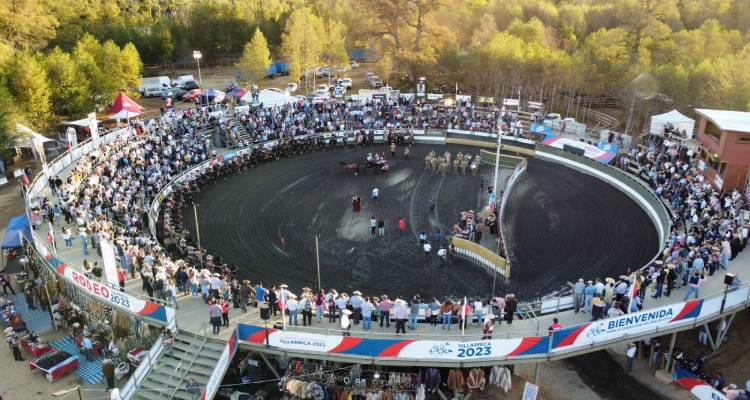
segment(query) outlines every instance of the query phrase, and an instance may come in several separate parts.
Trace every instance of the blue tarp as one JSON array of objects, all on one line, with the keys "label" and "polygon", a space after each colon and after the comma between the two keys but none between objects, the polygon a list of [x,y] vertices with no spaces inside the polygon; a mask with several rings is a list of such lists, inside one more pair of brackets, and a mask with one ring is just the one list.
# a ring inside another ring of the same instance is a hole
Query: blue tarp
[{"label": "blue tarp", "polygon": [[11,249],[21,247],[22,245],[21,234],[30,242],[32,239],[30,225],[28,217],[25,215],[21,215],[12,218],[7,228],[2,244],[2,249]]}]

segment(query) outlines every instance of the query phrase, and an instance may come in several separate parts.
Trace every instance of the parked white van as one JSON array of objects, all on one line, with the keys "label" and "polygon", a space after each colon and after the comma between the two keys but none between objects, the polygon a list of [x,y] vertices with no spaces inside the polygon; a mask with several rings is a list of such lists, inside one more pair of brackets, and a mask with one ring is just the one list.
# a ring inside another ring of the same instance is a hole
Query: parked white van
[{"label": "parked white van", "polygon": [[142,83],[139,90],[142,96],[147,97],[161,96],[162,90],[169,90],[170,86],[170,78],[167,76],[158,76],[156,77],[148,77],[142,79]]}]

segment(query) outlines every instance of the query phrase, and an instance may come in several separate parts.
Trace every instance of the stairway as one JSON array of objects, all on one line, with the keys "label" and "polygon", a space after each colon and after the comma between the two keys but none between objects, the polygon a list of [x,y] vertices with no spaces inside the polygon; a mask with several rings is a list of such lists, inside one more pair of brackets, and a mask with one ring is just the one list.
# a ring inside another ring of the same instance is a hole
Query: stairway
[{"label": "stairway", "polygon": [[181,331],[175,336],[175,341],[172,354],[163,353],[156,362],[131,399],[142,400],[174,399],[193,400],[186,390],[186,384],[191,377],[197,381],[202,391],[209,379],[226,345],[225,343],[187,332]]}]

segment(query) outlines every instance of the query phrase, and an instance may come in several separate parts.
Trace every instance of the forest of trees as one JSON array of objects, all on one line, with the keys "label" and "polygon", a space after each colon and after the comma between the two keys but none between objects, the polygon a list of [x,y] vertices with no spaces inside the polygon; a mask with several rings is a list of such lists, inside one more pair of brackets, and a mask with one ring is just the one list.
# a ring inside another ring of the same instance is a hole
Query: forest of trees
[{"label": "forest of trees", "polygon": [[393,86],[409,90],[418,76],[427,76],[429,86],[459,87],[463,92],[496,97],[522,90],[529,99],[546,97],[554,91],[620,98],[623,104],[645,104],[655,101],[689,112],[694,106],[748,110],[750,99],[750,0],[242,0],[9,0],[0,3],[0,122],[21,118],[38,129],[59,116],[77,116],[108,103],[119,90],[135,91],[144,65],[154,67],[189,62],[193,49],[202,51],[204,64],[236,64],[248,81],[258,80],[271,60],[287,60],[295,77],[316,66],[346,64],[348,50],[362,49],[372,53],[377,64],[371,68]]}]

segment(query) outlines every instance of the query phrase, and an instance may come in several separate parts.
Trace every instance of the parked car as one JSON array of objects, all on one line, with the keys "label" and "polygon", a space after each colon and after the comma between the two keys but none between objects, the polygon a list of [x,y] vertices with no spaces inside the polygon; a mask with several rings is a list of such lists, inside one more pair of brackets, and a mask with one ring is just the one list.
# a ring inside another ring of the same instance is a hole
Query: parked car
[{"label": "parked car", "polygon": [[287,82],[286,91],[289,93],[293,93],[297,91],[298,89],[298,84],[294,82],[289,82],[288,84]]},{"label": "parked car", "polygon": [[193,75],[183,75],[178,77],[172,81],[172,86],[177,87],[179,87],[183,85],[188,82],[195,81],[195,79]]},{"label": "parked car", "polygon": [[316,87],[316,91],[327,93],[331,88],[326,84],[321,84]]},{"label": "parked car", "polygon": [[158,76],[156,77],[151,77],[143,78],[139,91],[143,97],[154,97],[162,95],[162,92],[170,88],[170,80],[168,76]]},{"label": "parked car", "polygon": [[355,61],[353,61],[350,66],[352,69],[356,69],[359,68],[359,64]]},{"label": "parked car", "polygon": [[[189,92],[196,89],[200,89],[199,85],[194,81],[185,82],[185,83],[179,87],[174,89],[171,93],[171,97],[175,100],[181,100]],[[168,93],[165,98],[170,96]]]},{"label": "parked car", "polygon": [[345,66],[340,66],[336,68],[337,73],[340,74],[341,74],[347,71],[349,69]]},{"label": "parked car", "polygon": [[326,77],[331,75],[331,71],[329,67],[321,67],[323,68],[319,68],[317,72],[317,76],[322,77]]},{"label": "parked car", "polygon": [[352,88],[352,79],[350,78],[342,78],[342,84],[345,88],[350,89]]}]

